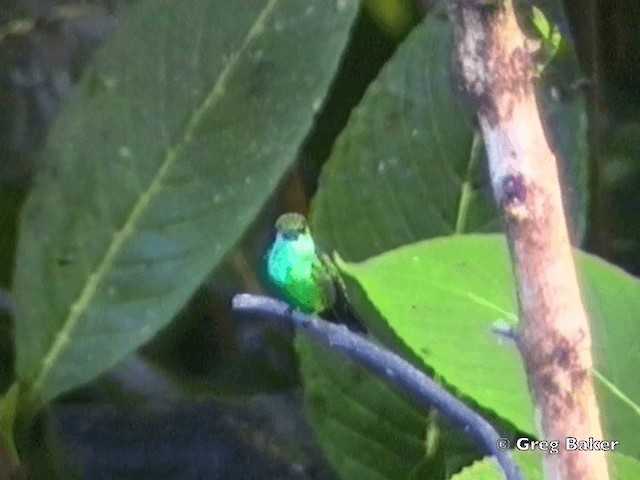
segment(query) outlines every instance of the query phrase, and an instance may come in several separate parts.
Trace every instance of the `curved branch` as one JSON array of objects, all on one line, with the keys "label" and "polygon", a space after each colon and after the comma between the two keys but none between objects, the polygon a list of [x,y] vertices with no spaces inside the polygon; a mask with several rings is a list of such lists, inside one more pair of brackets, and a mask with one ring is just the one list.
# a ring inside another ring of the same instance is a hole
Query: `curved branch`
[{"label": "curved branch", "polygon": [[237,294],[232,301],[233,310],[240,312],[257,315],[261,319],[281,322],[295,325],[298,331],[308,336],[319,343],[333,349],[362,366],[405,395],[422,408],[435,407],[450,421],[470,434],[486,453],[496,457],[508,480],[522,480],[521,474],[508,452],[502,451],[497,446],[501,437],[489,422],[414,366],[394,353],[379,346],[360,334],[350,331],[346,326],[334,324],[315,316],[311,316],[292,309],[286,303],[267,297],[248,294]]}]

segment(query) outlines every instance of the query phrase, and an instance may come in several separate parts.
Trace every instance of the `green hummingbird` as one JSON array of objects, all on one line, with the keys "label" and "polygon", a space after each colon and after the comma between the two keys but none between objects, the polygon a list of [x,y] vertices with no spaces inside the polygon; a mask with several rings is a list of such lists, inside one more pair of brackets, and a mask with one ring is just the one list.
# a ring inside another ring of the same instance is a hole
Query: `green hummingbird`
[{"label": "green hummingbird", "polygon": [[328,256],[319,250],[313,238],[308,224],[304,216],[297,213],[287,213],[280,216],[275,224],[276,232],[276,237],[267,254],[267,272],[269,279],[280,292],[282,297],[293,307],[307,313],[322,313],[331,309],[335,310],[338,303],[346,303],[346,290],[335,266]]}]

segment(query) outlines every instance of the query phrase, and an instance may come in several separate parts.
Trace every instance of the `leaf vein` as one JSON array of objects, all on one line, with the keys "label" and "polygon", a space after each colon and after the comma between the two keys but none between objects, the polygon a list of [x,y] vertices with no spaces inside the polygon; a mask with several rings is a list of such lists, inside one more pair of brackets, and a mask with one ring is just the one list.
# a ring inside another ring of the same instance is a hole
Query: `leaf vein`
[{"label": "leaf vein", "polygon": [[146,191],[142,193],[122,227],[114,236],[106,252],[94,271],[90,274],[84,287],[77,298],[70,306],[63,326],[54,337],[50,348],[43,357],[40,368],[31,386],[32,392],[36,393],[41,390],[57,360],[63,353],[70,343],[71,334],[98,291],[100,285],[115,262],[127,240],[134,235],[137,225],[149,207],[154,196],[161,190],[163,180],[175,162],[182,148],[193,139],[193,134],[206,113],[222,98],[228,81],[237,63],[254,39],[263,31],[266,22],[279,0],[270,0],[248,31],[241,45],[229,59],[209,93],[200,106],[196,108],[187,124],[183,137],[177,141],[173,147],[169,147],[159,168]]}]

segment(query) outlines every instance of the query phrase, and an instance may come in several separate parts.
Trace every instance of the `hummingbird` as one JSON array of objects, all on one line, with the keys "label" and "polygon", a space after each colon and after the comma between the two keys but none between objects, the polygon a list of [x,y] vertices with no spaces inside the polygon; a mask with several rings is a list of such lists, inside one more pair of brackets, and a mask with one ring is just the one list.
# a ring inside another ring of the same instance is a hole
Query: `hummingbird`
[{"label": "hummingbird", "polygon": [[345,285],[340,276],[336,267],[328,255],[319,249],[312,235],[306,217],[297,213],[285,213],[279,217],[275,224],[276,234],[275,239],[267,254],[267,274],[270,281],[277,289],[283,299],[293,307],[305,313],[323,313],[332,312],[337,319],[358,330],[362,331],[360,323],[348,304]]}]

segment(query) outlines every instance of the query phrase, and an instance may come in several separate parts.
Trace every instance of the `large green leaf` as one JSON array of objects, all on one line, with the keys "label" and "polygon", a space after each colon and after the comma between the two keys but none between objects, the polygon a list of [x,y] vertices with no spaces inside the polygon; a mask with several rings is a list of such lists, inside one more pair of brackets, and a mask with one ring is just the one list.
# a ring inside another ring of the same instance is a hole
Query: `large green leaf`
[{"label": "large green leaf", "polygon": [[[517,324],[517,306],[513,279],[505,239],[498,235],[470,235],[434,239],[399,248],[361,263],[341,265],[356,307],[374,333],[400,347],[412,358],[431,368],[450,385],[485,408],[489,409],[521,430],[535,435],[533,411],[522,361],[516,347],[508,342],[500,343],[493,329],[496,324]],[[617,268],[586,254],[577,254],[577,263],[584,285],[584,297],[592,327],[598,394],[607,438],[620,440],[619,451],[640,458],[640,378],[637,374],[637,361],[640,356],[640,323],[636,320],[640,307],[640,282]]]},{"label": "large green leaf", "polygon": [[24,209],[15,275],[17,366],[19,376],[33,400],[43,402],[90,379],[119,361],[166,324],[252,221],[292,161],[326,95],[358,7],[357,3],[341,0],[244,0],[232,3],[205,0],[160,0],[138,3],[114,39],[96,55],[83,80],[77,101],[63,114],[51,132],[42,170]]},{"label": "large green leaf", "polygon": [[380,380],[370,375],[360,367],[335,356],[303,337],[298,337],[295,342],[300,356],[302,373],[305,378],[307,404],[315,434],[323,446],[325,453],[342,478],[399,479],[405,478],[414,466],[425,458],[426,416],[409,405]]},{"label": "large green leaf", "polygon": [[[607,459],[611,480],[634,480],[640,477],[640,462],[633,458],[613,452],[610,452]],[[453,476],[451,480],[502,480],[504,476],[494,459],[490,458],[486,458],[481,461],[475,463],[458,474]],[[541,457],[538,452],[514,452],[513,456],[515,461],[519,465],[526,480],[544,480],[542,470]]]},{"label": "large green leaf", "polygon": [[[449,24],[438,15],[429,15],[405,41],[369,88],[338,139],[322,174],[314,203],[312,224],[319,243],[327,250],[337,250],[346,260],[357,261],[399,246],[435,236],[469,232],[500,231],[501,225],[489,191],[482,143],[476,135],[452,66],[452,33]],[[539,89],[541,101],[550,126],[549,136],[559,154],[569,209],[578,241],[584,232],[586,211],[587,171],[585,140],[586,129],[584,104],[578,95],[560,97],[556,77],[544,76]],[[575,75],[575,60],[569,55],[554,60],[554,67],[563,70],[569,78]]]},{"label": "large green leaf", "polygon": [[[0,286],[3,290],[3,294],[9,291],[13,271],[17,230],[18,216],[25,194],[25,187],[7,187],[0,184]],[[1,307],[0,312],[0,392],[4,391],[10,384],[13,379],[14,370],[13,329],[11,319],[8,313],[10,309],[9,298],[4,296],[0,300]]]},{"label": "large green leaf", "polygon": [[9,476],[5,471],[6,463],[15,464],[19,464],[19,458],[14,441],[13,434],[15,418],[18,410],[18,396],[19,390],[16,383],[8,389],[0,400],[0,452],[3,457],[3,461],[0,465],[0,473],[2,477]]},{"label": "large green leaf", "polygon": [[596,368],[596,384],[600,408],[604,413],[603,417],[605,436],[621,441],[619,451],[640,459],[640,440],[637,434],[640,428],[640,375],[638,375],[638,366],[640,362],[640,323],[637,318],[640,307],[640,282],[622,270],[594,256],[580,255],[578,264],[581,269],[581,288],[591,320],[591,328],[593,339],[593,351]]},{"label": "large green leaf", "polygon": [[[342,478],[390,479],[405,480],[417,472],[428,473],[431,480],[444,479],[462,466],[479,457],[479,451],[470,439],[466,438],[464,432],[441,420],[435,411],[425,412],[414,406],[385,383],[357,365],[338,357],[304,337],[298,336],[296,340],[296,347],[300,357],[302,373],[304,377],[306,401],[314,431],[327,457]],[[456,444],[454,449],[450,448],[452,443]]]},{"label": "large green leaf", "polygon": [[[453,476],[450,480],[500,480],[504,479],[504,474],[494,458],[489,458],[485,458],[464,469],[459,473]],[[513,459],[520,468],[524,479],[529,480],[543,480],[541,458],[540,454],[536,452],[520,452],[514,451],[512,454]]]}]

